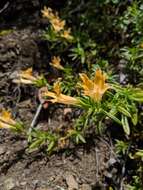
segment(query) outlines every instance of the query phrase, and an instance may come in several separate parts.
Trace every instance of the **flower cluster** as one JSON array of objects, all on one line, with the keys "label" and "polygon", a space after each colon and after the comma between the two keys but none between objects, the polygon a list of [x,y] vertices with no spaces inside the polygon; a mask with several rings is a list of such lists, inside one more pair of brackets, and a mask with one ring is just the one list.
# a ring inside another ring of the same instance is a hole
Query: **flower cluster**
[{"label": "flower cluster", "polygon": [[[82,81],[81,86],[83,89],[83,94],[90,97],[96,102],[101,101],[103,95],[111,86],[105,82],[106,78],[106,75],[102,73],[103,72],[99,69],[97,69],[95,73],[95,75],[93,79],[89,79],[87,75],[84,73],[80,74],[80,77]],[[54,83],[53,90],[54,92],[47,91],[45,94],[46,96],[54,98],[48,101],[52,102],[55,103],[55,102],[60,103],[72,105],[76,105],[79,103],[79,99],[69,96],[65,95],[61,93],[60,84],[59,79],[58,81]],[[39,75],[38,77],[33,76],[32,72],[32,68],[30,68],[28,69],[20,72],[18,76],[18,79],[14,79],[13,82],[17,83],[30,84],[34,84],[40,79]],[[50,64],[51,65],[56,68],[59,69],[63,70],[64,68],[61,64],[61,60],[59,56],[54,56]]]},{"label": "flower cluster", "polygon": [[[83,94],[86,96],[88,96],[96,102],[97,102],[101,101],[103,94],[110,88],[111,88],[109,84],[105,83],[106,77],[106,75],[102,73],[102,71],[98,69],[95,73],[94,79],[90,80],[86,74],[80,74],[82,81],[81,87],[82,87],[84,91]],[[80,98],[77,98],[69,96],[62,94],[60,86],[60,82],[58,79],[58,81],[54,83],[53,90],[53,92],[46,90],[48,91],[44,93],[45,98],[46,97],[50,97],[53,99],[49,99],[47,100],[53,103],[60,103],[70,105],[80,105]]]},{"label": "flower cluster", "polygon": [[48,19],[50,23],[51,24],[53,29],[55,33],[61,37],[66,39],[68,40],[72,40],[73,38],[73,36],[71,34],[71,30],[70,28],[66,29],[65,27],[66,23],[65,20],[61,20],[57,12],[53,13],[53,10],[50,8],[44,7],[44,8],[41,12],[43,17]]}]

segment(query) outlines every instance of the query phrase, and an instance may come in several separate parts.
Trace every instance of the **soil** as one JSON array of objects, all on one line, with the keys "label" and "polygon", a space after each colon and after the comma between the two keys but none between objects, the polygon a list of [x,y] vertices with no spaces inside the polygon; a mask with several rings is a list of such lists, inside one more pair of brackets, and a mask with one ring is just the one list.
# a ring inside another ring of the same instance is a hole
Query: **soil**
[{"label": "soil", "polygon": [[[77,185],[78,189],[82,189],[82,185],[88,184],[90,189],[95,189],[95,187],[99,182],[101,183],[103,179],[108,166],[109,161],[113,156],[111,153],[111,148],[106,141],[96,139],[94,143],[89,145],[76,147],[76,149],[69,149],[63,152],[49,156],[45,155],[42,151],[31,153],[31,154],[26,151],[26,141],[7,132],[1,131],[0,162],[0,170],[1,174],[0,179],[0,189],[7,190],[7,189],[22,190],[28,189],[29,190],[35,190],[64,189],[68,189],[69,183],[67,178],[74,178],[74,181]],[[106,188],[102,186],[102,189],[106,189]],[[71,186],[74,186],[73,182]]]},{"label": "soil", "polygon": [[[0,190],[70,190],[79,189],[81,190],[108,189],[106,185],[106,179],[110,180],[113,176],[112,172],[109,173],[111,166],[118,162],[114,153],[112,144],[108,138],[104,138],[96,137],[92,140],[88,139],[86,145],[80,145],[61,151],[50,156],[48,155],[42,150],[30,153],[27,152],[27,143],[24,138],[7,131],[0,129]],[[0,35],[0,110],[4,107],[12,111],[13,116],[21,120],[26,124],[30,124],[33,118],[38,105],[37,96],[37,89],[33,87],[19,86],[13,84],[12,81],[13,77],[17,71],[31,67],[33,67],[34,72],[49,72],[49,67],[48,63],[49,57],[46,47],[46,43],[42,38],[42,33],[45,23],[41,18],[40,11],[46,1],[34,0],[24,0],[6,1],[2,0],[0,4],[0,12],[1,30],[11,29],[6,35]],[[68,126],[70,122],[64,114],[64,107],[55,109],[54,115],[51,119],[50,126],[48,127]],[[48,118],[48,112],[43,111],[38,122],[38,125],[48,125],[46,118]],[[55,1],[53,5],[60,7],[65,2],[59,3]],[[116,171],[113,172],[115,175]]]}]

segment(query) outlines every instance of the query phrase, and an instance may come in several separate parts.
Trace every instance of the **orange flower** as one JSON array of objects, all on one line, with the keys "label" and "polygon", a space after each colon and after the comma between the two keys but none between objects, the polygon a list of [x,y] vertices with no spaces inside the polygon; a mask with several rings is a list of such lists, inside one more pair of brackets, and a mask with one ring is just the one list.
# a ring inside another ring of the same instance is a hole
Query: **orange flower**
[{"label": "orange flower", "polygon": [[28,84],[32,84],[37,80],[41,78],[37,77],[34,77],[32,73],[32,68],[28,68],[27,70],[23,71],[20,72],[17,77],[19,78],[13,80],[14,83],[21,83]]},{"label": "orange flower", "polygon": [[58,55],[57,58],[55,55],[52,59],[52,62],[49,64],[58,69],[62,69],[61,70],[65,68],[61,65],[61,59]]},{"label": "orange flower", "polygon": [[65,25],[65,21],[58,18],[55,18],[51,20],[51,23],[56,33],[57,32],[58,32],[64,29]]},{"label": "orange flower", "polygon": [[63,31],[62,35],[61,33],[61,37],[62,37],[68,40],[72,40],[73,38],[73,36],[71,34],[71,29],[70,28],[68,29]]},{"label": "orange flower", "polygon": [[48,18],[51,24],[55,31],[56,32],[58,32],[64,29],[65,23],[65,21],[60,19],[57,12],[54,14],[52,9],[51,8],[43,7],[45,8],[41,11],[43,15],[43,17],[44,17]]},{"label": "orange flower", "polygon": [[10,112],[5,110],[2,110],[0,114],[0,128],[13,128],[16,123],[17,122],[13,120]]},{"label": "orange flower", "polygon": [[66,137],[61,137],[58,141],[58,147],[64,149],[62,148],[67,148],[69,144],[69,139]]},{"label": "orange flower", "polygon": [[45,5],[44,8],[41,12],[43,17],[48,18],[50,20],[54,19],[59,16],[56,14],[58,13],[54,14],[52,9],[51,8],[47,8]]},{"label": "orange flower", "polygon": [[44,92],[44,96],[47,96],[53,98],[49,100],[47,100],[53,103],[60,103],[70,105],[77,105],[79,102],[80,101],[76,98],[62,94],[61,91],[60,87],[60,83],[59,81],[55,83],[54,82],[54,86],[53,88],[54,92],[47,91],[45,94]]},{"label": "orange flower", "polygon": [[99,101],[101,100],[103,95],[110,87],[109,85],[105,83],[106,77],[106,75],[101,73],[103,72],[99,69],[97,69],[95,73],[94,79],[93,80],[89,79],[87,75],[85,74],[80,74],[80,76],[82,80],[83,83],[82,86],[84,90],[84,94],[90,97],[95,101]]}]

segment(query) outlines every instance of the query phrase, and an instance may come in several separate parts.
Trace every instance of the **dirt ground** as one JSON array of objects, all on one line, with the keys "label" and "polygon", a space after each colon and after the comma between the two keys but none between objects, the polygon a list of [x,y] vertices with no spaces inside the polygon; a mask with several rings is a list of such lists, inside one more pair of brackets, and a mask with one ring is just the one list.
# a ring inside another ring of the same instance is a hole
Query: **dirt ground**
[{"label": "dirt ground", "polygon": [[[42,150],[31,153],[26,152],[27,143],[25,139],[5,130],[0,130],[0,190],[80,190],[107,189],[111,179],[116,181],[115,176],[116,171],[112,171],[114,164],[117,164],[117,159],[114,153],[112,144],[109,139],[99,138],[95,137],[94,140],[89,139],[86,145],[80,145],[54,154],[50,156],[46,155]],[[38,105],[37,98],[36,100],[37,89],[33,87],[18,86],[11,83],[12,79],[16,71],[17,71],[31,67],[37,72],[47,72],[49,68],[48,64],[49,56],[46,48],[46,44],[41,37],[43,28],[45,24],[40,15],[40,10],[46,1],[30,0],[16,0],[15,2],[9,1],[0,1],[0,12],[1,30],[11,29],[6,35],[0,35],[0,109],[5,107],[11,110],[14,117],[18,118],[28,124],[32,121],[36,109]],[[64,108],[60,108],[55,110],[56,117],[53,116],[49,127],[55,127],[59,125],[69,126],[69,122],[64,114],[63,115]],[[43,125],[47,125],[46,120],[46,116],[48,119],[48,113],[45,113],[43,117],[41,114],[38,124]],[[55,5],[62,6],[59,4],[55,1]]]},{"label": "dirt ground", "polygon": [[10,189],[19,190],[43,190],[70,189],[80,189],[84,190],[93,189],[100,189],[100,187],[96,185],[98,184],[102,187],[101,189],[105,189],[107,188],[101,185],[107,170],[110,163],[113,158],[112,152],[110,147],[106,140],[96,139],[92,145],[88,144],[85,146],[80,146],[75,149],[69,149],[63,152],[58,153],[51,156],[46,156],[42,151],[36,152],[30,154],[25,151],[26,145],[26,141],[7,132],[1,132],[0,160],[0,173],[1,171],[0,180],[0,189],[6,190]]}]

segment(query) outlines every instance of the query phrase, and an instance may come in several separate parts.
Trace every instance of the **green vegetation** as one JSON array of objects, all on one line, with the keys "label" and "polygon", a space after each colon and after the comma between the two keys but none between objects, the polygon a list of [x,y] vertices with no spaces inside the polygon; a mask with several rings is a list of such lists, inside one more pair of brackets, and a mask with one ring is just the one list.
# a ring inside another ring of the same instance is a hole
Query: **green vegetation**
[{"label": "green vegetation", "polygon": [[[69,107],[78,109],[80,113],[77,118],[74,118],[72,125],[63,131],[57,130],[41,131],[33,127],[30,133],[24,128],[20,127],[20,131],[24,131],[29,141],[29,150],[36,149],[45,146],[48,152],[57,151],[68,146],[68,143],[72,141],[75,144],[82,143],[86,143],[86,139],[90,131],[97,135],[101,135],[111,126],[122,134],[122,139],[113,139],[118,157],[125,157],[130,160],[137,161],[136,167],[136,171],[130,171],[131,179],[125,179],[124,184],[127,190],[141,190],[143,187],[142,181],[143,171],[142,165],[143,157],[143,147],[139,141],[143,143],[143,49],[143,4],[141,0],[136,1],[102,0],[90,0],[86,2],[79,0],[67,1],[64,8],[58,12],[45,6],[41,12],[41,16],[47,20],[47,27],[43,33],[42,38],[48,43],[48,51],[51,58],[49,62],[51,69],[57,73],[53,83],[49,82],[43,74],[38,76],[33,75],[31,67],[25,71],[20,72],[18,78],[12,82],[19,83],[23,83],[26,85],[35,85],[37,88],[46,87],[45,91],[42,95],[43,100],[55,104],[64,104]],[[9,115],[5,112],[0,119],[0,127],[13,128],[13,123],[5,123],[5,117],[11,119]]]}]

